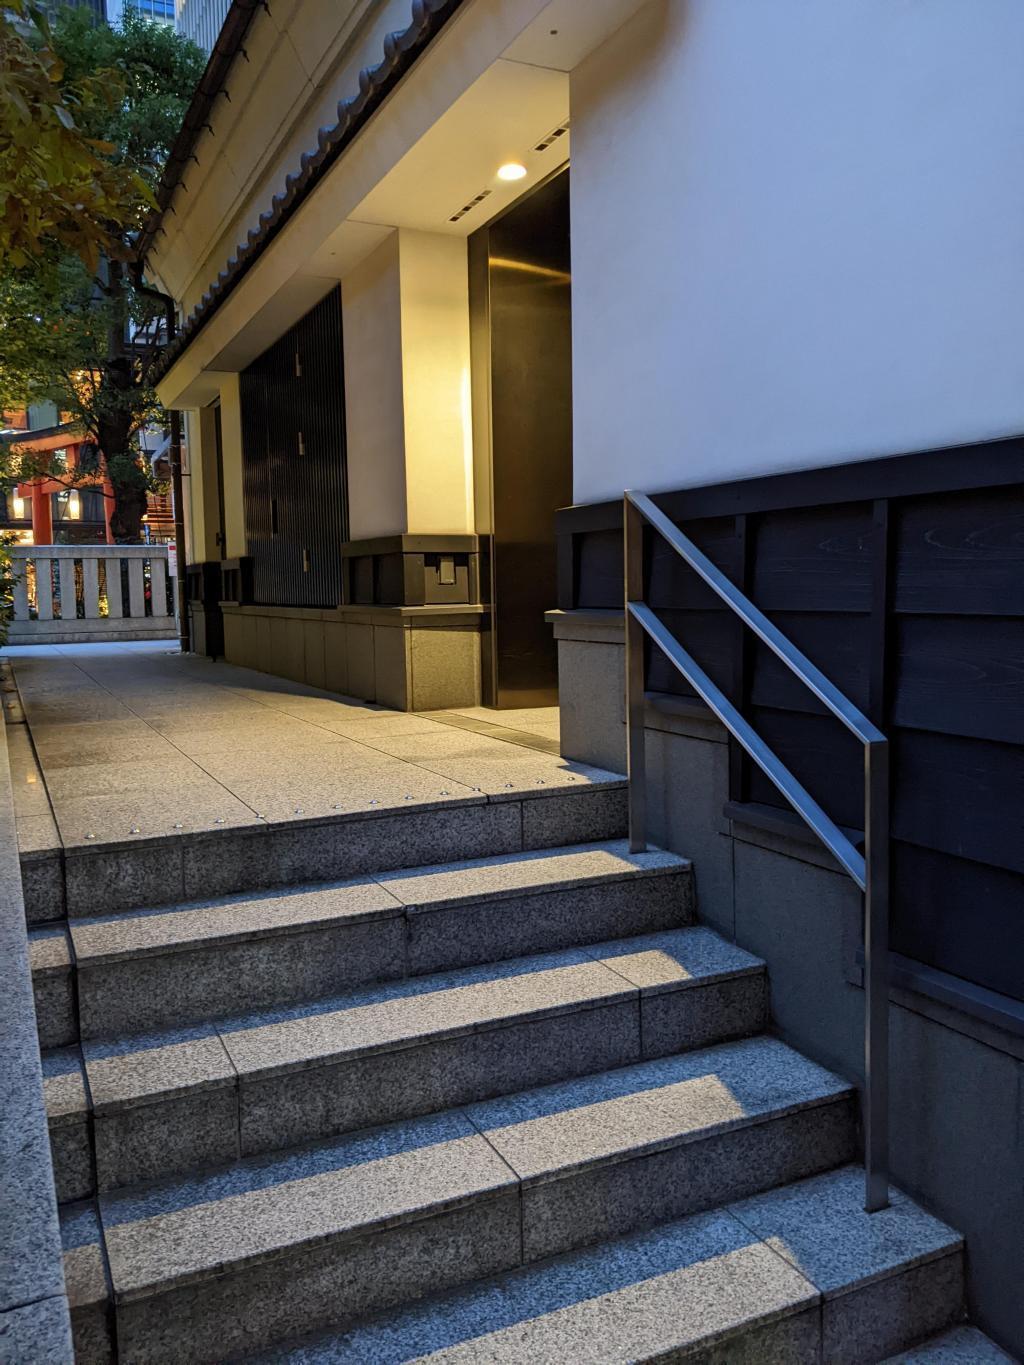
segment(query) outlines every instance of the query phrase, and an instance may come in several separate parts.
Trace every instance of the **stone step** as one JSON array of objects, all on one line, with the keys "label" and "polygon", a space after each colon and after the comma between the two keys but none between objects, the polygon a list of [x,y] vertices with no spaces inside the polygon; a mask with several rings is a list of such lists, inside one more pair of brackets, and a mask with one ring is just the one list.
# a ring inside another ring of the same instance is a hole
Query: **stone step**
[{"label": "stone step", "polygon": [[[358,984],[429,973],[687,924],[693,920],[692,872],[686,859],[657,851],[631,855],[625,841],[608,844],[528,852],[324,884],[294,887],[101,917],[73,919],[68,923],[76,966],[81,1037],[90,1038],[153,1030],[336,993]],[[54,1001],[52,1044],[71,1041],[60,1028]],[[57,939],[45,941],[53,957]]]},{"label": "stone step", "polygon": [[1015,1365],[1014,1358],[1008,1355],[974,1326],[963,1324],[948,1331],[932,1337],[907,1351],[889,1358],[885,1365]]},{"label": "stone step", "polygon": [[361,808],[336,815],[305,816],[300,809],[291,818],[202,828],[202,811],[191,828],[188,810],[179,813],[182,833],[150,835],[138,825],[114,835],[64,833],[63,865],[64,895],[38,912],[50,920],[60,913],[71,919],[310,882],[332,881],[471,858],[490,858],[531,849],[552,848],[621,838],[626,832],[626,781],[619,775],[571,764],[550,779],[527,781],[513,764],[507,782],[473,792],[432,773],[439,790],[426,801],[422,792],[409,792],[410,805],[394,792],[381,801],[360,795]]},{"label": "stone step", "polygon": [[[232,1358],[308,1364],[403,1362],[428,1357],[433,1362],[631,1361],[691,1357],[711,1361],[867,1365],[957,1322],[964,1316],[961,1237],[898,1193],[883,1213],[863,1213],[863,1172],[851,1165],[544,1261],[525,1263],[520,1242],[520,1185],[516,1176],[465,1118],[451,1115],[368,1133],[272,1163],[249,1163],[184,1184],[101,1200],[100,1215],[114,1298],[119,1359],[170,1365]],[[276,1347],[303,1333],[305,1345]]]},{"label": "stone step", "polygon": [[247,1353],[295,1332],[348,1319],[434,1290],[734,1200],[849,1160],[855,1130],[852,1088],[774,1039],[762,1037],[638,1065],[480,1105],[369,1131],[268,1158],[245,1160],[219,1171],[99,1197],[100,1216],[116,1306],[120,1358],[164,1361],[221,1359],[227,1353]]},{"label": "stone step", "polygon": [[82,1045],[92,1117],[97,1189],[103,1190],[294,1145],[756,1033],[765,1026],[766,988],[763,963],[701,926],[363,988],[332,999],[189,1028]]},{"label": "stone step", "polygon": [[38,1034],[41,1048],[59,1048],[78,1041],[78,1025],[74,987],[74,971],[70,938],[65,926],[52,925],[28,931],[28,945]]}]

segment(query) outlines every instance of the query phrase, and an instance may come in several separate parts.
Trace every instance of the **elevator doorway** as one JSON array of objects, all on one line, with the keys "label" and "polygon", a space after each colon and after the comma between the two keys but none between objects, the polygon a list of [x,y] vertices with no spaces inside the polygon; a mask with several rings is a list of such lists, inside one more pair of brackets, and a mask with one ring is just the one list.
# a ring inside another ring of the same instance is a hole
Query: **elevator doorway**
[{"label": "elevator doorway", "polygon": [[557,703],[557,656],[551,630],[543,615],[557,603],[554,512],[572,501],[571,305],[569,171],[565,167],[472,236],[469,245],[472,332],[476,514],[482,554],[482,590],[488,610],[482,635],[482,692],[485,705],[503,708],[548,706]]}]

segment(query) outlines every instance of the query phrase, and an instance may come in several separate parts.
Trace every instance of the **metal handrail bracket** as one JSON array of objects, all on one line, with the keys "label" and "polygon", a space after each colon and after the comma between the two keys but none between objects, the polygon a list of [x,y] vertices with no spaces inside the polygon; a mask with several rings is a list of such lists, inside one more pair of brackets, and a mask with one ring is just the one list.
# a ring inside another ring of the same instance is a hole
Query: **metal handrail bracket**
[{"label": "metal handrail bracket", "polygon": [[[629,786],[629,839],[632,852],[646,849],[645,636],[651,639],[674,667],[683,676],[864,893],[865,1048],[865,1208],[872,1213],[888,1206],[888,1095],[889,758],[887,737],[760,611],[646,495],[628,490],[624,496],[624,535],[627,747]],[[863,855],[852,843],[644,601],[644,523],[650,525],[739,618],[861,743],[864,751],[865,846]]]}]

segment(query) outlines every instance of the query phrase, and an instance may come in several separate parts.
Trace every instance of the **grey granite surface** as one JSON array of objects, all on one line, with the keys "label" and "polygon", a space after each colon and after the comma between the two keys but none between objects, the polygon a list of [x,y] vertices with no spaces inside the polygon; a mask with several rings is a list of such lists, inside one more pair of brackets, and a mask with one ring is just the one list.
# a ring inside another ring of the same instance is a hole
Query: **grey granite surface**
[{"label": "grey granite surface", "polygon": [[920,1209],[898,1190],[892,1191],[890,1208],[869,1215],[863,1209],[864,1177],[860,1167],[849,1167],[732,1205],[732,1214],[803,1272],[827,1296],[846,1293],[911,1266],[951,1254],[962,1247],[962,1238],[943,1223]]},{"label": "grey granite surface", "polygon": [[234,1084],[235,1073],[224,1047],[214,1029],[209,1026],[194,1026],[113,1041],[86,1041],[82,1048],[94,1110],[98,1114],[161,1098]]},{"label": "grey granite surface", "polygon": [[630,997],[635,991],[621,978],[577,949],[561,952],[385,985],[357,992],[339,1001],[252,1016],[220,1027],[220,1034],[230,1059],[241,1075],[271,1074],[346,1056],[354,1057],[385,1049],[421,1044],[429,1038],[436,1039]]},{"label": "grey granite surface", "polygon": [[631,935],[688,924],[693,918],[693,885],[688,872],[676,876],[649,876],[641,874],[628,879],[595,880],[566,888],[553,887],[549,893],[538,889],[522,896],[490,897],[444,909],[434,905],[424,910],[410,907],[408,918],[409,971],[416,974],[541,952],[603,940],[615,935]]},{"label": "grey granite surface", "polygon": [[97,1189],[102,1192],[147,1181],[152,1181],[235,1159],[239,1155],[238,1098],[233,1085],[220,1088],[173,1095],[165,1099],[96,1115],[93,1121]]},{"label": "grey granite surface", "polygon": [[326,885],[302,885],[266,890],[257,897],[240,894],[189,903],[165,909],[140,910],[130,915],[104,916],[76,921],[69,926],[79,966],[187,948],[208,942],[222,943],[342,922],[349,923],[401,913],[402,907],[394,896],[372,879],[362,878]]},{"label": "grey granite surface", "polygon": [[855,1132],[853,1106],[849,1099],[839,1098],[779,1115],[768,1114],[743,1126],[688,1134],[687,1140],[633,1157],[626,1149],[613,1161],[601,1161],[523,1187],[523,1231],[524,1259],[538,1259],[690,1214],[720,1207],[728,1201],[829,1169],[853,1156]]},{"label": "grey granite surface", "polygon": [[625,939],[588,948],[589,953],[646,994],[673,991],[721,978],[763,972],[762,961],[704,927],[691,927],[635,939]]},{"label": "grey granite surface", "polygon": [[254,1153],[393,1120],[436,1111],[603,1068],[619,1066],[637,1060],[641,1049],[636,1002],[624,1001],[529,1020],[339,1062],[262,1078],[241,1077],[239,1092],[242,1151]]},{"label": "grey granite surface", "polygon": [[544,799],[524,800],[522,815],[522,847],[527,848],[544,848],[620,838],[626,833],[627,819],[626,794],[624,782],[617,786],[611,783],[601,786],[575,787],[570,795],[567,787],[556,792],[539,788],[535,795],[544,794]]},{"label": "grey granite surface", "polygon": [[723,980],[695,980],[688,989],[642,994],[640,1003],[641,1021],[645,1057],[654,1058],[758,1033],[769,1024],[767,972],[761,971]]},{"label": "grey granite surface", "polygon": [[379,880],[382,886],[406,906],[420,910],[471,904],[483,899],[490,901],[536,892],[567,889],[596,881],[632,880],[641,875],[676,874],[690,870],[689,860],[658,850],[632,855],[625,840],[610,843],[557,850],[531,850],[504,856],[478,859],[384,875]]},{"label": "grey granite surface", "polygon": [[[740,1336],[754,1328],[809,1315],[809,1330],[789,1339],[789,1346],[817,1341],[818,1296],[813,1286],[726,1215],[694,1216],[660,1229],[486,1281],[438,1301],[415,1305],[357,1329],[259,1357],[267,1365],[326,1365],[330,1362],[374,1361],[374,1365],[391,1365],[428,1358],[433,1362],[499,1362],[514,1365],[576,1361],[618,1362],[678,1357],[701,1344],[728,1341],[734,1361]],[[779,1360],[806,1358],[781,1354]]]},{"label": "grey granite surface", "polygon": [[118,1308],[118,1338],[122,1356],[167,1365],[195,1365],[199,1362],[221,1362],[228,1356],[249,1361],[255,1351],[304,1331],[350,1321],[392,1307],[408,1298],[441,1292],[470,1278],[485,1276],[516,1266],[519,1258],[518,1198],[508,1190],[457,1208],[390,1226],[339,1245],[333,1240],[246,1266],[242,1271],[200,1281],[161,1295],[122,1303]]},{"label": "grey granite surface", "polygon": [[68,1124],[80,1123],[87,1114],[89,1109],[86,1091],[83,1061],[79,1047],[70,1047],[42,1053],[41,1058],[44,1100],[50,1129]]},{"label": "grey granite surface", "polygon": [[886,1361],[884,1365],[1013,1365],[1012,1358],[974,1326],[961,1325],[934,1337]]},{"label": "grey granite surface", "polygon": [[71,1356],[52,1165],[45,1109],[24,907],[22,898],[15,819],[8,764],[5,726],[0,727],[0,1097],[0,1355],[15,1360],[70,1361]]},{"label": "grey granite surface", "polygon": [[851,1092],[848,1083],[817,1066],[776,1039],[764,1037],[652,1062],[474,1106],[467,1114],[526,1184],[549,1180],[579,1168],[639,1156],[822,1103]]},{"label": "grey granite surface", "polygon": [[822,1306],[822,1355],[837,1365],[859,1365],[866,1360],[878,1360],[926,1336],[943,1330],[964,1318],[964,1260],[959,1250],[923,1263],[911,1264],[903,1270],[836,1296],[826,1296]]},{"label": "grey granite surface", "polygon": [[100,1208],[115,1291],[120,1301],[245,1266],[300,1246],[311,1247],[329,1238],[362,1233],[463,1204],[474,1198],[514,1187],[515,1176],[464,1117],[449,1115],[363,1134],[278,1159],[244,1162],[223,1171],[133,1194],[100,1197]]},{"label": "grey granite surface", "polygon": [[26,1305],[0,1312],[0,1362],[6,1365],[72,1365],[74,1358],[67,1299],[62,1293],[53,1297],[36,1300]]},{"label": "grey granite surface", "polygon": [[114,1036],[217,1018],[247,1010],[333,995],[353,984],[399,978],[405,974],[405,933],[403,920],[390,916],[373,922],[361,921],[303,932],[276,932],[252,939],[209,940],[188,951],[176,951],[79,967],[78,988],[81,1033],[84,1038]]}]

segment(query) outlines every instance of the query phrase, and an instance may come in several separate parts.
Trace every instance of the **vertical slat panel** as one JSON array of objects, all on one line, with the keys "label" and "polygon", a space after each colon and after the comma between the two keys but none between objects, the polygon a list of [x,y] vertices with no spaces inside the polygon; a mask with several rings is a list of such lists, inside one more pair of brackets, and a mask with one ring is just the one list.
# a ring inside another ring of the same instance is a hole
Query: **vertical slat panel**
[{"label": "vertical slat panel", "polygon": [[106,582],[108,606],[108,618],[113,619],[121,619],[124,615],[121,585],[121,556],[107,556],[104,560],[106,567]]},{"label": "vertical slat panel", "polygon": [[86,557],[82,559],[83,575],[83,590],[85,618],[91,620],[99,618],[99,585],[98,562],[95,557]]},{"label": "vertical slat panel", "polygon": [[[334,606],[341,601],[341,542],[347,538],[344,399],[340,294],[336,289],[251,365],[241,376],[243,450],[243,496],[248,550],[253,559],[253,588],[256,601],[276,605]],[[304,570],[304,550],[309,552],[310,569]]]},{"label": "vertical slat panel", "polygon": [[154,616],[161,617],[167,615],[167,574],[166,561],[162,555],[154,555],[151,559],[151,588],[152,612]]},{"label": "vertical slat panel", "polygon": [[15,560],[13,567],[17,575],[13,585],[13,598],[14,620],[18,622],[28,621],[29,617],[28,589],[27,584],[28,560]]},{"label": "vertical slat panel", "polygon": [[39,620],[50,620],[54,619],[52,583],[52,559],[48,557],[35,557],[37,614]]},{"label": "vertical slat panel", "polygon": [[145,604],[143,563],[141,558],[129,558],[128,563],[129,597],[130,611],[131,618],[142,618],[145,614]]}]

